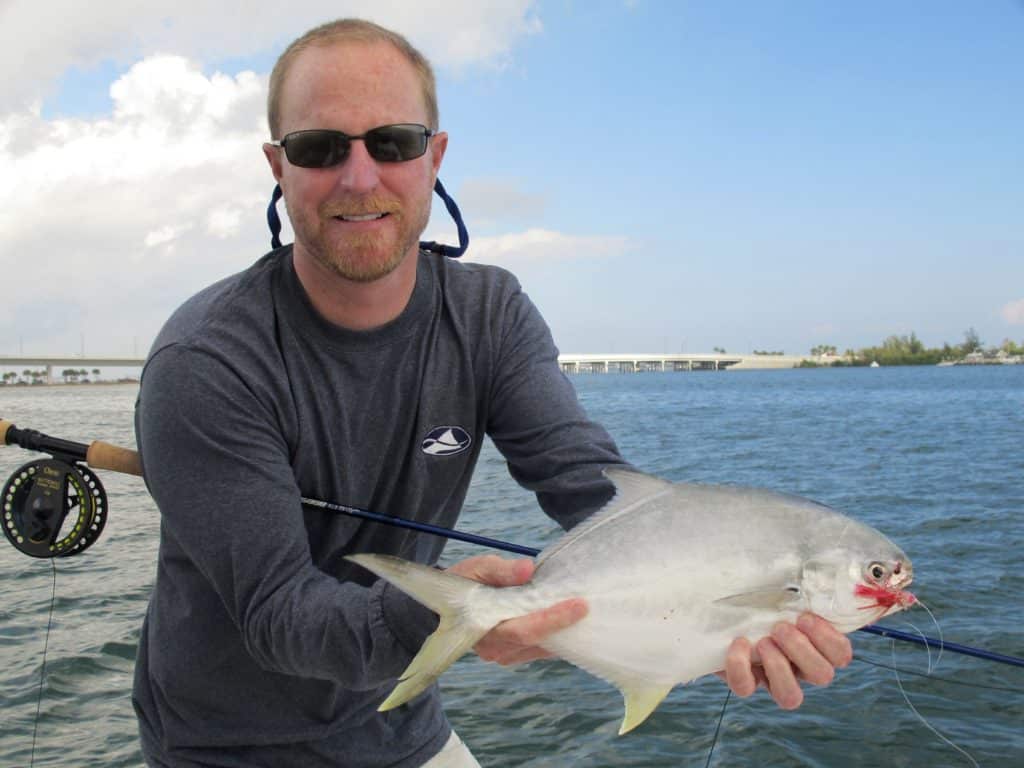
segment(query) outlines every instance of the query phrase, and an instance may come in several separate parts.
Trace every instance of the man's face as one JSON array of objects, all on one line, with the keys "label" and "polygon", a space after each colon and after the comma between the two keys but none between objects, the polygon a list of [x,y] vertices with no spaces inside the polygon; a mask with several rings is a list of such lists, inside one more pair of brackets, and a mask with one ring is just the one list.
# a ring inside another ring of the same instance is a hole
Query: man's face
[{"label": "man's face", "polygon": [[[353,141],[349,155],[341,165],[320,169],[291,166],[281,148],[265,147],[273,172],[281,185],[295,236],[294,258],[357,282],[370,282],[390,273],[418,250],[418,242],[429,218],[432,189],[446,146],[446,134],[430,138],[424,156],[404,162],[379,162],[370,157],[362,140]],[[342,43],[308,48],[297,57],[287,75],[281,97],[282,135],[302,129],[333,129],[355,136],[382,125],[429,122],[417,71],[395,48],[385,43]]]}]

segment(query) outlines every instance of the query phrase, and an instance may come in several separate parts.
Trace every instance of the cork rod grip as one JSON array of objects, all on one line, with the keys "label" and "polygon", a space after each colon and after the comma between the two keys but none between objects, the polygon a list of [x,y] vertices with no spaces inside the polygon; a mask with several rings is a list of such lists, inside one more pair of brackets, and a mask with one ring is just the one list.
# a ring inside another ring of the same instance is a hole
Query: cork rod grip
[{"label": "cork rod grip", "polygon": [[[86,456],[86,462],[91,468],[104,469],[139,476],[143,474],[139,454],[135,451],[100,441],[94,441],[89,445]],[[4,424],[0,421],[0,427]]]},{"label": "cork rod grip", "polygon": [[9,428],[15,425],[11,422],[6,420],[0,419],[0,445],[7,445],[6,436]]}]

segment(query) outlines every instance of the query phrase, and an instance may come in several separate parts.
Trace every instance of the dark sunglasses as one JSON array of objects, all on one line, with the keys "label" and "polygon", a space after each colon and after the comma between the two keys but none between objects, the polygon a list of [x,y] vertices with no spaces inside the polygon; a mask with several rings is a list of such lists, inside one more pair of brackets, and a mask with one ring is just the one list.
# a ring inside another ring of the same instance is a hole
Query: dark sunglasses
[{"label": "dark sunglasses", "polygon": [[287,134],[281,140],[268,142],[274,146],[283,147],[288,161],[293,165],[306,168],[326,168],[343,163],[350,153],[352,141],[358,139],[363,141],[370,156],[378,162],[402,162],[420,157],[425,153],[428,139],[434,132],[419,124],[394,124],[374,128],[361,135],[349,135],[340,131],[325,129],[302,130]]}]

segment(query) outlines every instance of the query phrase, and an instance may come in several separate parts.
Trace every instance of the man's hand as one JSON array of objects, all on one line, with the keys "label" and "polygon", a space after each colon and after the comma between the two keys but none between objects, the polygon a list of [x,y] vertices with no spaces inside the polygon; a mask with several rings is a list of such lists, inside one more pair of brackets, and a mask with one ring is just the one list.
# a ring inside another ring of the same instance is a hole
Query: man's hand
[{"label": "man's hand", "polygon": [[744,637],[734,640],[727,653],[725,670],[718,674],[724,678],[733,692],[740,697],[750,696],[758,687],[765,686],[781,709],[795,709],[803,703],[803,694],[798,680],[805,680],[814,685],[828,685],[834,677],[835,669],[845,667],[852,661],[852,648],[848,638],[823,619],[808,613],[799,617],[796,626],[782,621],[774,627],[771,636],[763,638],[753,647]]},{"label": "man's hand", "polygon": [[[538,646],[550,635],[584,618],[588,612],[584,598],[572,598],[535,612],[500,623],[484,636],[473,648],[482,659],[507,666],[550,657],[550,653]],[[496,587],[517,586],[528,582],[535,570],[532,560],[507,560],[494,555],[483,555],[461,561],[448,569],[451,573]]]}]

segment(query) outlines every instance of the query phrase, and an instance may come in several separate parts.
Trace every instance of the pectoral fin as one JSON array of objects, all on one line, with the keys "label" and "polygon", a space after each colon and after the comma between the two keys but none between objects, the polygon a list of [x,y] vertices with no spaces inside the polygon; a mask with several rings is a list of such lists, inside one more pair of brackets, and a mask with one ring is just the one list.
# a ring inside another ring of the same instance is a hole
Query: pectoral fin
[{"label": "pectoral fin", "polygon": [[784,585],[735,594],[720,598],[714,601],[716,604],[772,612],[782,611],[793,607],[802,598],[799,587],[792,585]]},{"label": "pectoral fin", "polygon": [[667,695],[673,686],[659,686],[655,684],[631,684],[620,688],[625,704],[625,715],[619,731],[619,735],[624,734],[635,728],[645,721]]}]

